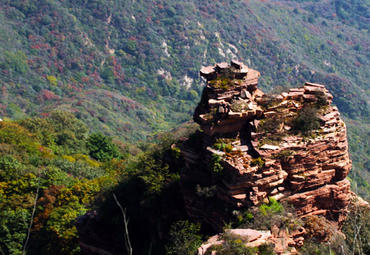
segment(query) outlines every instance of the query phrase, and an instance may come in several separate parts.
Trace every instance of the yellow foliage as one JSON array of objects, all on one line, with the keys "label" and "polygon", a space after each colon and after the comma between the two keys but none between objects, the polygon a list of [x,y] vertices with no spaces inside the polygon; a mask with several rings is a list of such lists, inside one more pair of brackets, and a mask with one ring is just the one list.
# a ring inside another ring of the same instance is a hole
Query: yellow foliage
[{"label": "yellow foliage", "polygon": [[101,162],[95,161],[97,160],[89,159],[90,158],[86,159],[86,162],[89,166],[94,167],[99,167],[101,166]]},{"label": "yellow foliage", "polygon": [[26,129],[15,122],[11,121],[4,121],[0,122],[0,143],[3,143],[17,145],[19,148],[27,150],[29,152],[37,152],[39,147],[39,145],[36,140],[34,136]]},{"label": "yellow foliage", "polygon": [[5,182],[0,182],[0,195],[4,195],[5,194],[5,190],[7,190],[8,186],[9,185]]},{"label": "yellow foliage", "polygon": [[86,161],[84,160],[88,159],[88,156],[84,154],[74,154],[73,157],[77,160],[81,160]]},{"label": "yellow foliage", "polygon": [[60,206],[73,202],[77,202],[83,204],[87,204],[91,202],[94,198],[94,197],[101,189],[101,184],[98,179],[91,180],[81,179],[83,180],[78,180],[72,187],[68,188],[63,188],[58,196],[57,200],[57,204]]},{"label": "yellow foliage", "polygon": [[20,194],[28,193],[29,190],[35,188],[37,184],[37,177],[32,173],[28,173],[19,178],[15,179],[8,182],[6,187],[7,187],[6,193],[9,194],[17,193]]},{"label": "yellow foliage", "polygon": [[50,84],[54,86],[57,86],[58,81],[56,77],[52,75],[47,75],[46,77]]},{"label": "yellow foliage", "polygon": [[92,159],[88,156],[84,154],[75,154],[72,156],[76,159],[74,160],[80,160],[86,163],[90,166],[93,167],[100,167],[101,165],[101,163],[97,161]]},{"label": "yellow foliage", "polygon": [[62,158],[70,162],[74,163],[76,160],[73,156],[65,155],[61,156],[64,157]]}]

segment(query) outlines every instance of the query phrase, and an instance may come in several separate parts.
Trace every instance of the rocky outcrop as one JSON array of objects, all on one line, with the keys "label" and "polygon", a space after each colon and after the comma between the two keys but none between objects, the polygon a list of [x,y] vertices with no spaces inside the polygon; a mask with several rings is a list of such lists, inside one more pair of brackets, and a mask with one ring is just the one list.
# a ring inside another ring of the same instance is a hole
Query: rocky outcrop
[{"label": "rocky outcrop", "polygon": [[[243,242],[247,247],[254,247],[271,242],[272,242],[273,238],[271,231],[259,231],[252,229],[226,229],[225,234],[232,238],[237,238]],[[212,250],[212,248],[219,245],[223,245],[225,242],[223,236],[219,235],[215,235],[210,237],[207,241],[198,248],[198,255],[205,255],[208,250]]]},{"label": "rocky outcrop", "polygon": [[214,248],[225,244],[225,236],[230,239],[238,240],[242,242],[246,247],[257,247],[266,244],[273,244],[276,254],[291,254],[289,255],[299,254],[295,248],[303,245],[303,236],[305,233],[305,229],[301,228],[289,234],[285,229],[281,230],[277,228],[273,228],[272,231],[260,231],[252,229],[226,229],[223,235],[215,235],[211,237],[204,243],[198,249],[198,255],[205,255],[209,251],[213,251],[212,255],[213,254],[217,254]]},{"label": "rocky outcrop", "polygon": [[[182,145],[182,152],[187,166],[182,175],[183,190],[188,213],[192,216],[201,218],[217,229],[221,228],[218,217],[231,212],[228,208],[242,208],[255,206],[271,197],[293,204],[299,216],[304,217],[310,215],[323,215],[330,219],[338,222],[342,221],[351,198],[349,181],[345,178],[352,166],[349,158],[345,124],[341,119],[337,108],[331,104],[333,98],[323,84],[306,83],[303,87],[291,89],[278,95],[267,95],[257,88],[260,73],[247,67],[242,63],[233,60],[230,65],[225,63],[203,68],[199,74],[207,80],[201,100],[194,113],[194,120],[200,125],[202,132]],[[195,139],[199,146],[195,149],[193,144]]]}]

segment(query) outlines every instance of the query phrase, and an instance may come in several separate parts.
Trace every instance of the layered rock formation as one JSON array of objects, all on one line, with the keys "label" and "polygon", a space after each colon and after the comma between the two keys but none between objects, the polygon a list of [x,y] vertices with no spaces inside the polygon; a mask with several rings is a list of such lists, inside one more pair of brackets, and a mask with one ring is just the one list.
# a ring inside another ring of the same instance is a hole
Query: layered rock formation
[{"label": "layered rock formation", "polygon": [[[293,246],[299,246],[303,245],[305,231],[304,227],[292,232],[293,233],[288,233],[286,229],[281,229],[273,228],[272,230],[262,231],[251,229],[226,229],[224,234],[225,235],[232,239],[239,240],[247,247],[257,247],[266,244],[273,244],[276,254],[285,254],[294,255],[299,254]],[[224,245],[225,243],[224,236],[222,235],[215,235],[210,238],[198,248],[198,255],[205,255],[208,250],[214,251],[212,254],[218,254],[214,250],[215,247]]]},{"label": "layered rock formation", "polygon": [[[194,119],[200,126],[203,132],[199,132],[196,137],[183,144],[182,151],[187,167],[182,174],[183,190],[189,215],[202,218],[217,229],[223,226],[216,219],[232,211],[226,208],[239,208],[255,206],[271,197],[281,201],[288,201],[294,205],[299,216],[304,217],[310,215],[324,215],[329,219],[339,222],[343,220],[351,195],[349,182],[346,178],[351,167],[351,162],[349,158],[345,124],[341,119],[337,108],[331,105],[332,96],[322,84],[306,83],[303,87],[289,90],[278,95],[267,95],[257,88],[260,73],[247,67],[242,63],[233,60],[230,65],[225,63],[203,68],[200,73],[206,82],[201,101],[195,111]],[[198,145],[195,150],[195,141]]]}]

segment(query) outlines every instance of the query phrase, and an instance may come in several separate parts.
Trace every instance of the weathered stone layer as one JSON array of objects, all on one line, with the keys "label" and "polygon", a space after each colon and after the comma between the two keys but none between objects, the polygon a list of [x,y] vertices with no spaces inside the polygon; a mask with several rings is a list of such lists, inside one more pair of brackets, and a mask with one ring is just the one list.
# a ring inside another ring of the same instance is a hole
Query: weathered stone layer
[{"label": "weathered stone layer", "polygon": [[[200,136],[203,146],[196,152],[185,143],[182,149],[188,170],[183,171],[185,197],[189,213],[195,216],[207,214],[206,210],[196,208],[205,202],[194,193],[194,184],[198,182],[195,176],[201,176],[203,188],[212,186],[216,187],[215,197],[226,206],[245,207],[256,205],[272,197],[292,203],[301,217],[315,214],[324,215],[333,220],[342,221],[351,197],[349,183],[345,178],[351,168],[346,133],[346,127],[336,107],[330,105],[333,98],[323,84],[307,83],[301,88],[292,89],[279,95],[267,96],[257,88],[259,72],[251,69],[239,62],[233,62],[229,65],[225,63],[202,69],[201,75],[208,80],[200,102],[194,113],[194,119],[201,127],[204,132]],[[294,120],[304,109],[309,107],[317,109],[318,127],[304,135],[293,129]],[[219,156],[223,175],[216,177],[208,172],[204,166],[211,164],[214,154]],[[216,143],[228,143],[229,151],[217,148]],[[213,213],[222,214],[216,208]],[[202,161],[204,167],[198,167]]]}]

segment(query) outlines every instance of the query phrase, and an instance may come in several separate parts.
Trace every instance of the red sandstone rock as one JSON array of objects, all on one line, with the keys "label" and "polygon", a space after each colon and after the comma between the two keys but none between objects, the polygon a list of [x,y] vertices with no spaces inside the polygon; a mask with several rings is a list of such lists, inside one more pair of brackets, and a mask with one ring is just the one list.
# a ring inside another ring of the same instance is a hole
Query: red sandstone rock
[{"label": "red sandstone rock", "polygon": [[[263,92],[257,88],[259,72],[249,68],[245,76],[235,76],[236,72],[246,67],[241,62],[232,62],[231,67],[225,63],[201,70],[201,75],[208,79],[201,101],[194,114],[194,120],[199,123],[204,132],[202,140],[205,149],[194,153],[191,148],[182,148],[183,155],[189,169],[197,169],[196,165],[201,161],[209,164],[212,154],[220,155],[223,174],[222,184],[213,182],[203,169],[192,171],[193,176],[186,172],[186,178],[193,183],[200,179],[209,185],[217,185],[217,198],[224,202],[225,206],[248,207],[260,204],[269,197],[287,201],[294,205],[298,216],[321,215],[338,222],[343,221],[351,196],[350,186],[346,177],[351,168],[345,126],[336,107],[330,105],[332,97],[323,84],[305,83],[304,87],[290,90],[289,92],[273,97],[273,101],[269,102]],[[318,92],[324,93],[329,104],[319,110],[320,127],[307,137],[294,133],[290,120],[295,118],[304,105],[310,104],[314,106],[319,96]],[[211,224],[217,225],[217,219],[212,219],[210,213],[220,218],[223,212],[215,210],[206,212],[204,205],[189,189],[185,196],[189,214],[203,218]],[[218,151],[212,147],[217,138],[233,138],[233,150],[229,152]],[[231,79],[223,88],[217,88],[212,84],[213,74]],[[275,130],[263,129],[265,123],[271,120],[276,120]],[[292,236],[289,240],[297,245],[302,245],[302,238]],[[240,102],[248,102],[245,108]],[[278,117],[283,123],[277,122]]]}]

